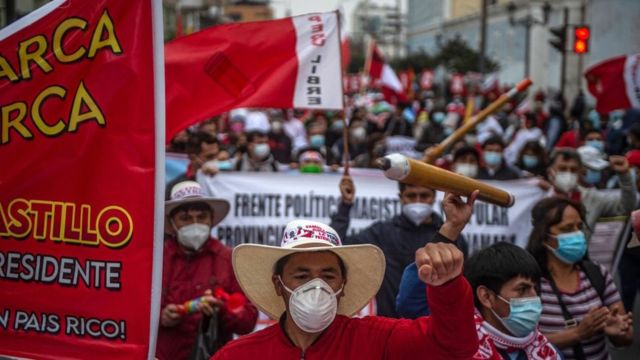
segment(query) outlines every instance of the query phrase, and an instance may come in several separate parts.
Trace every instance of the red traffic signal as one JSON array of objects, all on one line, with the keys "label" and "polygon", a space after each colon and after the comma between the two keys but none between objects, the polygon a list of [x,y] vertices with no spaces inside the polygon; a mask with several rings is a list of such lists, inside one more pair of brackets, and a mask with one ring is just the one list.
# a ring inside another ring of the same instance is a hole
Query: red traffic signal
[{"label": "red traffic signal", "polygon": [[581,54],[587,53],[589,51],[590,29],[588,26],[577,26],[574,30],[574,38],[573,49],[574,53]]}]

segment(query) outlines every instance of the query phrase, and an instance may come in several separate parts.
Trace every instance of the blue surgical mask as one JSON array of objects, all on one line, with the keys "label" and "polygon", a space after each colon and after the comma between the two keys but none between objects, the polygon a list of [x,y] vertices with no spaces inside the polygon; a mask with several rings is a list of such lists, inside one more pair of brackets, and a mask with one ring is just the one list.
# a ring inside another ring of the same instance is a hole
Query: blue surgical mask
[{"label": "blue surgical mask", "polygon": [[537,156],[533,155],[523,155],[522,160],[523,164],[526,169],[532,169],[539,165],[539,160]]},{"label": "blue surgical mask", "polygon": [[584,179],[587,184],[593,185],[598,184],[601,180],[601,171],[591,170],[592,169],[587,169]]},{"label": "blue surgical mask", "polygon": [[233,164],[228,160],[218,160],[217,167],[218,165],[218,170],[227,171],[234,169],[233,168]]},{"label": "blue surgical mask", "polygon": [[558,245],[557,249],[550,248],[558,259],[567,264],[573,264],[581,260],[587,252],[587,244],[585,236],[582,231],[575,231],[575,232],[553,235],[557,238]]},{"label": "blue surgical mask", "polygon": [[510,311],[508,318],[503,318],[494,313],[507,330],[515,337],[525,337],[535,330],[540,318],[542,311],[542,307],[541,300],[539,296],[524,298],[513,298],[509,301],[508,301],[499,295],[496,296],[503,301],[509,303]]},{"label": "blue surgical mask", "polygon": [[587,142],[586,140],[586,145],[597,149],[602,153],[604,153],[604,142],[599,140],[588,140]]},{"label": "blue surgical mask", "polygon": [[434,112],[432,116],[432,120],[437,123],[441,123],[443,122],[445,118],[445,114],[442,112]]},{"label": "blue surgical mask", "polygon": [[483,153],[483,158],[486,164],[491,167],[495,167],[501,164],[502,158],[502,154],[498,152],[490,151],[486,151],[484,152]]},{"label": "blue surgical mask", "polygon": [[312,135],[309,140],[310,140],[310,145],[313,147],[318,148],[322,148],[325,144],[325,136],[321,134],[315,134],[317,135]]}]

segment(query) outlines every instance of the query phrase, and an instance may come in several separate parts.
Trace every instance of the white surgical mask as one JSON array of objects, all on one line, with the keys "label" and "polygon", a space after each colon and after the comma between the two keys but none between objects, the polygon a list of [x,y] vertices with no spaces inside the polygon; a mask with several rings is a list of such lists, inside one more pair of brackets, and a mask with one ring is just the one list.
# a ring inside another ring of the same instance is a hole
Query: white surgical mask
[{"label": "white surgical mask", "polygon": [[254,153],[256,157],[260,158],[264,158],[268,156],[270,152],[270,148],[268,144],[264,143],[260,143],[262,144],[256,144],[254,147]]},{"label": "white surgical mask", "polygon": [[353,129],[352,128],[351,135],[354,140],[360,141],[364,141],[366,138],[366,129],[363,127],[357,127]]},{"label": "white surgical mask", "polygon": [[554,185],[559,189],[564,192],[568,192],[576,188],[577,185],[578,175],[574,173],[570,172],[559,172],[555,174]]},{"label": "white surgical mask", "polygon": [[432,214],[432,207],[430,204],[422,203],[409,203],[411,204],[406,204],[402,206],[402,213],[408,218],[417,226],[419,225]]},{"label": "white surgical mask", "polygon": [[177,234],[178,242],[184,247],[193,250],[199,250],[205,242],[209,239],[211,229],[209,225],[197,223],[195,223],[184,226],[177,230]]},{"label": "white surgical mask", "polygon": [[478,170],[478,166],[474,164],[464,163],[459,163],[454,166],[454,171],[459,174],[470,178],[474,178],[477,176]]},{"label": "white surgical mask", "polygon": [[289,301],[289,312],[295,324],[302,330],[308,333],[319,333],[328,327],[332,322],[336,316],[338,305],[337,296],[342,290],[342,288],[334,293],[333,289],[326,282],[319,278],[316,278],[298,287],[294,290],[288,289],[280,277],[280,280],[285,290],[291,294]]}]

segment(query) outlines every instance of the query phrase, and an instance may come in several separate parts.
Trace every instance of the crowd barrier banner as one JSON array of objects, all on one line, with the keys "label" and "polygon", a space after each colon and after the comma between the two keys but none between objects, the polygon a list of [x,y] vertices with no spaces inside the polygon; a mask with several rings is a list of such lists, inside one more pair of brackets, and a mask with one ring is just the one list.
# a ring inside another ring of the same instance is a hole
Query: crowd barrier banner
[{"label": "crowd barrier banner", "polygon": [[54,0],[0,31],[0,162],[5,168],[0,174],[0,355],[24,358],[55,359],[152,359],[159,312],[159,292],[162,254],[161,245],[163,209],[161,205],[163,174],[155,171],[157,164],[164,165],[164,109],[161,1],[137,1],[96,0],[90,1]]},{"label": "crowd barrier banner", "polygon": [[[199,180],[209,194],[229,201],[231,208],[229,215],[214,229],[214,235],[231,247],[244,243],[255,243],[279,246],[282,231],[287,222],[299,218],[315,220],[328,224],[340,201],[339,184],[341,174],[222,173],[212,177],[200,176]],[[545,195],[536,185],[536,180],[505,181],[486,181],[513,194],[516,200],[514,207],[506,208],[477,201],[472,218],[464,231],[471,253],[499,241],[507,241],[524,247],[531,229],[530,210],[536,202]],[[386,179],[380,170],[351,169],[357,193],[352,209],[349,233],[355,233],[377,221],[388,219],[401,212],[397,182]],[[438,191],[435,209],[442,215],[441,202],[444,194]]]}]

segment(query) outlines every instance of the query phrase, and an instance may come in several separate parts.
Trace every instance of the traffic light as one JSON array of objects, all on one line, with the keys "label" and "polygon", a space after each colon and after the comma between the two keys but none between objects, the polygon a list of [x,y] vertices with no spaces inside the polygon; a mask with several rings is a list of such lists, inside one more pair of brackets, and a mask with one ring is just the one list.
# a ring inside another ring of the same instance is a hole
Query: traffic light
[{"label": "traffic light", "polygon": [[560,52],[564,54],[566,47],[566,26],[561,26],[557,27],[548,28],[552,36],[551,40],[548,41],[552,46]]},{"label": "traffic light", "polygon": [[573,49],[574,53],[581,54],[588,53],[589,49],[590,30],[589,26],[576,26],[574,30],[574,38]]}]

